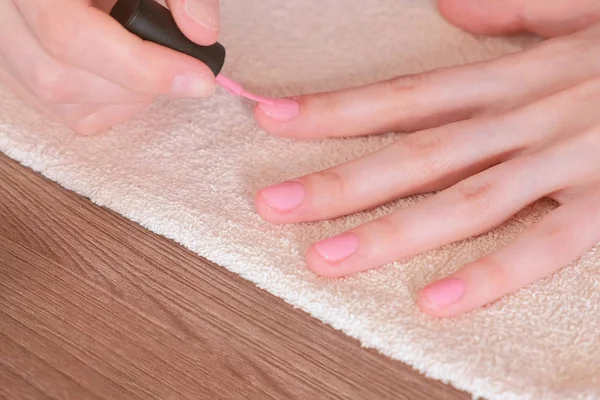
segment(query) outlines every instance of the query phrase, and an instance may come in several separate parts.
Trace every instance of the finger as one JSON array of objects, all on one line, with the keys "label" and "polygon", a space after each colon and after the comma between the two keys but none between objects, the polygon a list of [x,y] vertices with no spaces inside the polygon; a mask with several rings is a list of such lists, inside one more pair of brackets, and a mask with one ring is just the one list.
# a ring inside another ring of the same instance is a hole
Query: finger
[{"label": "finger", "polygon": [[[70,67],[55,60],[46,54],[28,28],[13,5],[10,3],[6,5],[12,8],[4,12],[10,12],[13,16],[9,22],[0,26],[0,50],[6,62],[14,73],[15,78],[28,88],[39,100],[47,104],[52,103],[72,103],[106,104],[135,103],[148,101],[148,95],[133,93],[124,88],[81,69]],[[25,47],[28,52],[22,52]]]},{"label": "finger", "polygon": [[425,288],[418,294],[418,304],[423,311],[437,317],[448,317],[467,312],[488,304],[555,272],[574,260],[597,243],[600,239],[600,197],[596,188],[596,193],[590,193],[574,202],[563,205],[526,230],[520,237],[495,253],[468,265],[452,275]]},{"label": "finger", "polygon": [[167,3],[172,13],[174,18],[182,32],[191,40],[202,45],[210,45],[214,43],[218,40],[219,26],[220,28],[219,4],[219,0],[168,0]]},{"label": "finger", "polygon": [[113,19],[101,11],[77,0],[58,2],[48,2],[44,0],[15,0],[29,27],[48,54],[60,61],[86,70],[133,92],[156,95],[163,94],[186,97],[208,97],[215,92],[215,80],[211,70],[198,60],[154,43],[144,41],[127,31]]},{"label": "finger", "polygon": [[125,121],[144,109],[150,103],[138,103],[123,105],[104,106],[93,104],[47,104],[42,102],[9,73],[9,69],[4,65],[0,58],[0,81],[4,84],[18,96],[26,101],[38,110],[56,122],[63,124],[79,134],[88,135],[98,133],[107,129],[112,126]]},{"label": "finger", "polygon": [[17,80],[9,71],[9,70],[4,62],[1,69],[0,67],[0,81],[10,90],[16,95],[27,102],[30,105],[48,117],[58,122],[59,118],[42,102]]},{"label": "finger", "polygon": [[417,204],[377,220],[367,223],[341,235],[316,243],[307,252],[307,266],[319,275],[328,276],[343,276],[382,266],[399,259],[407,258],[464,238],[483,233],[505,221],[527,205],[564,187],[562,174],[550,174],[544,179],[539,179],[538,171],[557,171],[557,158],[535,155],[513,159],[469,178]]},{"label": "finger", "polygon": [[73,122],[67,122],[67,126],[79,134],[84,135],[92,135],[101,133],[128,120],[148,106],[148,103],[143,104],[131,104],[113,105],[105,106],[94,113],[80,120]]},{"label": "finger", "polygon": [[16,75],[7,64],[0,60],[0,82],[4,83],[12,92],[48,117],[55,121],[63,124],[77,121],[97,111],[100,106],[95,104],[66,104],[44,103],[26,87],[15,78]]},{"label": "finger", "polygon": [[267,220],[277,223],[312,221],[333,218],[371,208],[404,196],[443,189],[465,178],[556,138],[580,133],[600,122],[600,117],[595,109],[600,93],[600,80],[594,80],[514,111],[498,117],[468,120],[404,136],[392,145],[347,163],[288,182],[263,189],[257,193],[255,201],[258,213]]},{"label": "finger", "polygon": [[405,136],[385,148],[338,166],[260,190],[255,197],[256,211],[265,219],[274,223],[289,223],[315,221],[334,218],[374,207],[411,194],[428,192],[447,187],[467,176],[472,175],[509,157],[518,149],[518,140],[530,137],[525,135],[517,136],[517,130],[503,136],[509,125],[509,121],[488,120],[470,120],[424,131]]},{"label": "finger", "polygon": [[134,104],[105,106],[90,104],[85,105],[71,104],[44,104],[26,88],[22,85],[10,75],[4,69],[0,69],[0,81],[16,94],[52,120],[64,125],[72,130],[76,133],[83,135],[91,135],[99,133],[134,116],[136,114],[144,109],[149,104]]},{"label": "finger", "polygon": [[547,37],[551,37],[569,34],[588,27],[600,18],[600,6],[596,0],[580,0],[576,2],[569,0],[549,0],[543,2],[524,0],[438,0],[438,7],[442,15],[452,23],[466,30],[476,34],[497,35],[530,32]]},{"label": "finger", "polygon": [[333,92],[301,96],[295,99],[299,104],[297,114],[289,114],[290,108],[282,109],[278,106],[258,105],[255,110],[256,121],[266,130],[274,135],[306,139],[357,136],[395,131],[416,131],[470,118],[497,114],[532,102],[542,97],[557,93],[594,77],[600,72],[600,65],[595,61],[600,55],[600,47],[585,39],[570,37],[548,41],[533,49],[485,62],[447,68],[410,76],[405,76],[370,85]]}]

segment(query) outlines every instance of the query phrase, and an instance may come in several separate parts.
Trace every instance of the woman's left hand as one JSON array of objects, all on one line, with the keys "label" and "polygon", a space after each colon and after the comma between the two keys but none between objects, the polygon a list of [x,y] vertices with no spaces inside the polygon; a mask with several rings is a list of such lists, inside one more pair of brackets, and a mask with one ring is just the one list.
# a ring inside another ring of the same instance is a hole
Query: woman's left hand
[{"label": "woman's left hand", "polygon": [[[592,21],[583,17],[593,12],[578,4],[599,10],[600,6],[587,0],[553,0],[543,4],[538,21],[532,11],[529,20],[523,20],[543,34],[554,37],[532,49],[490,61],[403,77],[355,89],[299,97],[299,109],[256,108],[256,117],[261,127],[278,136],[303,139],[354,136],[395,131],[417,131],[374,153],[333,168],[259,191],[255,206],[262,217],[277,224],[329,219],[364,210],[404,196],[425,192],[441,191],[420,203],[313,245],[307,253],[307,266],[321,276],[340,277],[385,265],[494,228],[528,205],[545,196],[554,199],[561,205],[503,248],[468,265],[448,277],[421,290],[417,301],[423,311],[438,317],[452,316],[481,307],[560,269],[600,241],[600,25],[573,26],[573,21]],[[496,33],[516,30],[504,11],[500,14],[489,13],[507,21],[472,19],[472,31]],[[561,26],[561,14],[550,19],[548,11],[561,5],[584,14],[580,19],[569,18]],[[459,7],[459,0],[447,0],[443,4]]]}]

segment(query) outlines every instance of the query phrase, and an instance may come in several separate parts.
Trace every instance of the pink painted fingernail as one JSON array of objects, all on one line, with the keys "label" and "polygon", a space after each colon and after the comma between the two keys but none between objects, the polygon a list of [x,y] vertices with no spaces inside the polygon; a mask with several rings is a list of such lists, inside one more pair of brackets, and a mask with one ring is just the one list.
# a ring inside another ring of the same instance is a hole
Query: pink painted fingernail
[{"label": "pink painted fingernail", "polygon": [[302,204],[305,196],[305,189],[303,185],[297,182],[287,182],[280,184],[263,189],[260,193],[269,206],[275,209],[275,210],[283,212],[290,211]]},{"label": "pink painted fingernail", "polygon": [[315,244],[315,250],[326,260],[330,262],[336,262],[344,260],[356,252],[359,243],[358,238],[354,233],[343,233],[343,234],[321,241]]},{"label": "pink painted fingernail", "polygon": [[283,122],[288,121],[292,119],[298,115],[300,109],[299,105],[296,101],[288,99],[275,99],[269,103],[260,102],[259,105],[260,109],[267,115],[273,119],[277,121]]},{"label": "pink painted fingernail", "polygon": [[422,294],[427,301],[429,307],[438,309],[446,307],[455,303],[462,297],[465,292],[465,284],[461,279],[455,278],[447,278],[433,284],[423,289]]}]

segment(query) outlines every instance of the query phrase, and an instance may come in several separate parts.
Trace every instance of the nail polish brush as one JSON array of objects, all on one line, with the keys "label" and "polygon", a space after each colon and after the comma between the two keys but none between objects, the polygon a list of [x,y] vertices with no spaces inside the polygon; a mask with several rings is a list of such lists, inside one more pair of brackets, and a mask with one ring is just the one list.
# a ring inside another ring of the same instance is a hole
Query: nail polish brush
[{"label": "nail polish brush", "polygon": [[268,98],[256,95],[247,91],[239,84],[228,78],[220,73],[225,61],[226,49],[218,42],[208,46],[199,45],[191,41],[181,32],[169,10],[154,0],[118,0],[111,10],[110,15],[129,31],[142,39],[156,43],[193,57],[207,65],[213,73],[217,82],[229,92],[235,95],[241,96],[267,106],[284,105],[290,100]]}]

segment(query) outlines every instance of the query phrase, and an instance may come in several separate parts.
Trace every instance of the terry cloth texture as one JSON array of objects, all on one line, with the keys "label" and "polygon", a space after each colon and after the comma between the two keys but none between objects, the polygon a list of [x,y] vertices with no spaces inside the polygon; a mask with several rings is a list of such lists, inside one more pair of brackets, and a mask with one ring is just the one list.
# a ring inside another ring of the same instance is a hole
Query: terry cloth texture
[{"label": "terry cloth texture", "polygon": [[[390,143],[398,133],[374,137],[306,142],[271,137],[255,125],[250,104],[221,90],[210,100],[163,100],[127,123],[96,137],[80,137],[40,116],[2,88],[0,92],[0,151],[51,179],[119,213],[217,263],[388,356],[406,362],[421,372],[479,396],[495,399],[600,399],[600,265],[598,249],[592,250],[568,268],[485,309],[452,320],[436,320],[420,314],[413,301],[417,289],[506,243],[554,207],[550,202],[540,201],[492,232],[432,251],[399,263],[342,280],[320,279],[305,269],[303,251],[313,242],[423,199],[418,195],[369,211],[331,221],[276,227],[260,219],[254,211],[252,199],[257,189],[346,161]],[[449,25],[439,16],[432,2],[425,0],[276,0],[244,1],[222,0],[222,43],[229,49],[225,73],[260,94],[282,96],[349,87],[405,74],[496,57],[536,42],[530,38],[476,38]]]}]

